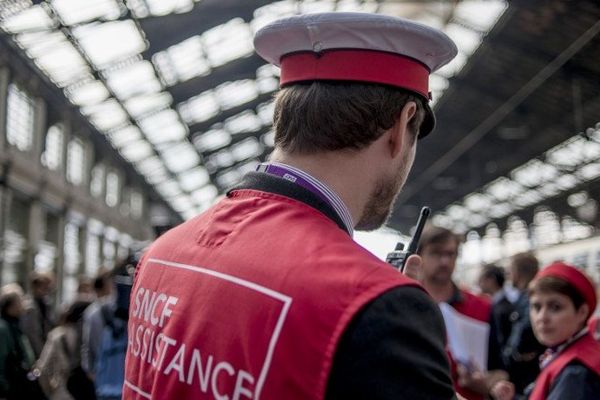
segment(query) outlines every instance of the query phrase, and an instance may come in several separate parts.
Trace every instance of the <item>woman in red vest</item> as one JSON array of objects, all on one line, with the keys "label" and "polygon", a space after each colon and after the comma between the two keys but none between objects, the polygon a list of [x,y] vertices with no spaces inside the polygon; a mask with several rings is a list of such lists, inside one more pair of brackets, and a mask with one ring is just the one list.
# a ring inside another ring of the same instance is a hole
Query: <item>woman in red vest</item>
[{"label": "woman in red vest", "polygon": [[[555,400],[559,399],[582,400],[600,400],[600,343],[595,341],[587,326],[591,314],[595,309],[597,301],[594,285],[584,274],[574,267],[558,261],[540,271],[530,285],[530,316],[535,335],[539,342],[549,347],[541,358],[541,372],[534,384],[532,389],[527,391],[529,400]],[[493,386],[492,395],[497,400],[507,400],[514,399],[514,387],[510,382],[502,381]]]}]

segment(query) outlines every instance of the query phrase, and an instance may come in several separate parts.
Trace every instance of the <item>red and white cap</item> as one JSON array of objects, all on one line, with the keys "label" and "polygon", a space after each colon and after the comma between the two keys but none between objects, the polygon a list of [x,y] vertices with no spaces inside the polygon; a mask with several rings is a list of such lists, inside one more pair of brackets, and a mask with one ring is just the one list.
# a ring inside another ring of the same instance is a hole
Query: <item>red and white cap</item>
[{"label": "red and white cap", "polygon": [[420,139],[431,132],[435,125],[435,118],[430,106],[429,75],[452,60],[457,55],[457,48],[451,39],[439,30],[405,19],[377,14],[357,13],[339,13],[335,12],[294,16],[273,22],[257,32],[254,39],[254,45],[258,54],[270,63],[281,67],[281,87],[294,83],[317,80],[352,81],[384,84],[408,90],[418,95],[425,101],[426,117],[421,128]]},{"label": "red and white cap", "polygon": [[539,271],[536,275],[534,279],[535,280],[545,277],[553,277],[565,281],[574,287],[582,296],[590,309],[590,315],[594,312],[597,304],[597,300],[595,288],[592,282],[583,272],[572,266],[561,262],[556,262]]}]

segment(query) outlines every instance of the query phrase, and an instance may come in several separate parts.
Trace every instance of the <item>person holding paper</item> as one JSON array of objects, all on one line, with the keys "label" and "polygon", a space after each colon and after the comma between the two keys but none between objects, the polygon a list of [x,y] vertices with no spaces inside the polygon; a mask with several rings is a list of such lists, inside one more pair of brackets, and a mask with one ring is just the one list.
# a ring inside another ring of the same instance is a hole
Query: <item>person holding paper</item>
[{"label": "person holding paper", "polygon": [[[540,342],[548,347],[541,359],[541,372],[533,385],[526,390],[526,397],[530,400],[600,400],[600,343],[595,340],[587,325],[589,319],[597,303],[597,299],[594,286],[586,275],[574,267],[561,262],[557,262],[541,270],[529,286],[530,302],[530,317],[535,335]],[[495,400],[511,400],[524,398],[515,394],[515,386],[507,381],[499,381],[493,388],[491,392]]]},{"label": "person holding paper", "polygon": [[[491,360],[500,360],[495,354],[500,349],[493,334],[490,338],[491,306],[488,301],[460,288],[453,282],[452,277],[456,264],[460,242],[459,237],[450,230],[427,224],[422,234],[418,253],[422,258],[422,284],[435,301],[441,304],[441,309],[445,319],[449,341],[452,375],[457,392],[469,400],[483,399],[495,382],[501,379],[507,378],[507,373],[498,369],[500,365]],[[487,344],[488,348],[474,349],[476,342]],[[475,359],[485,359],[485,365],[476,365]],[[472,356],[485,352],[484,358]],[[451,306],[455,313],[449,310],[446,305]],[[472,359],[464,359],[465,355]],[[467,342],[466,336],[470,336]],[[464,333],[468,331],[470,335]]]}]

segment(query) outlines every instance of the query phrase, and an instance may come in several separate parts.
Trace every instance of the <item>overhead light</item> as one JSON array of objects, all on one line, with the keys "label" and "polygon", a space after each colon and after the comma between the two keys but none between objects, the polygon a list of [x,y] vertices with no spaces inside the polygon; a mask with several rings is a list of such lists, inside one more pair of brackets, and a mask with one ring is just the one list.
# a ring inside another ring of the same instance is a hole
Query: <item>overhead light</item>
[{"label": "overhead light", "polygon": [[134,96],[159,92],[162,87],[156,76],[151,63],[147,61],[139,61],[121,68],[105,73],[108,85],[116,96],[121,100],[125,100]]},{"label": "overhead light", "polygon": [[226,23],[218,26],[207,31],[202,34],[202,40],[207,53],[207,57],[212,67],[218,67],[230,61],[243,57],[251,55],[254,50],[252,42],[253,35],[248,24],[242,18],[234,18]]},{"label": "overhead light", "polygon": [[182,142],[159,151],[168,169],[174,173],[179,173],[194,167],[198,165],[200,161],[200,157],[194,147],[190,143]]},{"label": "overhead light", "polygon": [[73,104],[82,107],[95,105],[107,99],[110,95],[104,84],[96,80],[93,80],[80,84],[71,85],[65,89],[65,94]]},{"label": "overhead light", "polygon": [[245,79],[247,80],[242,80],[224,83],[218,86],[215,90],[216,98],[222,110],[226,110],[246,103],[258,97],[259,92],[255,80]]},{"label": "overhead light", "polygon": [[250,137],[246,139],[231,146],[231,152],[233,156],[237,161],[242,161],[254,157],[260,156],[263,151],[263,146],[261,145],[256,137]]},{"label": "overhead light", "polygon": [[194,135],[193,142],[195,146],[198,150],[202,152],[211,151],[224,147],[231,143],[231,135],[226,131],[222,129],[213,129],[203,133],[198,133]]},{"label": "overhead light", "polygon": [[192,192],[191,195],[194,201],[196,201],[199,205],[203,205],[207,203],[212,202],[218,195],[218,189],[213,185],[208,185],[203,187]]},{"label": "overhead light", "polygon": [[254,132],[259,130],[262,126],[262,122],[260,118],[251,110],[247,110],[225,120],[224,126],[227,130],[233,134],[237,134],[245,132]]},{"label": "overhead light", "polygon": [[128,119],[127,115],[119,103],[114,99],[110,99],[99,104],[83,107],[81,109],[82,114],[86,115],[95,126],[101,131],[107,131],[123,125],[127,123]]},{"label": "overhead light", "polygon": [[0,27],[7,32],[12,33],[17,33],[27,31],[50,29],[55,26],[53,21],[43,7],[39,5],[35,5],[21,11],[6,18],[0,22]]},{"label": "overhead light", "polygon": [[186,138],[187,134],[187,127],[180,122],[178,113],[171,109],[167,109],[154,114],[139,120],[138,119],[138,124],[150,142],[155,145],[182,140]]},{"label": "overhead light", "polygon": [[216,179],[218,184],[223,188],[228,188],[238,183],[241,178],[241,174],[236,169],[232,169],[221,173],[217,175]]},{"label": "overhead light", "polygon": [[187,191],[191,192],[205,185],[210,182],[209,175],[205,168],[201,167],[197,167],[190,170],[182,172],[179,176],[179,181],[182,188]]},{"label": "overhead light", "polygon": [[208,90],[178,105],[178,111],[185,122],[191,125],[208,120],[218,115],[220,110],[218,101],[213,90]]},{"label": "overhead light", "polygon": [[121,9],[115,0],[87,0],[83,2],[80,0],[52,0],[51,5],[61,18],[62,22],[66,25],[73,25],[98,19],[108,20],[117,19],[121,14]]},{"label": "overhead light", "polygon": [[126,127],[109,132],[107,136],[114,147],[119,148],[129,143],[133,142],[137,142],[142,139],[142,135],[138,127],[131,125],[126,126]]},{"label": "overhead light", "polygon": [[161,110],[162,110],[170,106],[173,100],[171,95],[165,91],[160,93],[153,93],[145,94],[133,97],[124,102],[124,106],[132,117],[137,119],[142,118],[147,114]]},{"label": "overhead light", "polygon": [[142,34],[133,20],[126,20],[124,21],[116,21],[106,22],[99,24],[91,24],[80,26],[73,28],[72,32],[87,55],[94,64],[101,69],[108,64],[116,62],[140,53],[146,49],[147,45]]},{"label": "overhead light", "polygon": [[144,140],[140,140],[133,142],[126,145],[119,150],[123,157],[130,162],[140,161],[154,154],[152,146]]}]

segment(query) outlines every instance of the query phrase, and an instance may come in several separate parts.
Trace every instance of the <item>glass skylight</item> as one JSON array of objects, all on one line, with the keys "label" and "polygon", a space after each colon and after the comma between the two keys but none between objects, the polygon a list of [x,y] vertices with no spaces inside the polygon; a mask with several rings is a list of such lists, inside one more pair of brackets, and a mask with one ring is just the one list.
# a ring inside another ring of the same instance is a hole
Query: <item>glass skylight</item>
[{"label": "glass skylight", "polygon": [[218,189],[213,185],[208,185],[197,190],[193,191],[191,195],[194,201],[199,205],[203,205],[206,203],[212,202],[218,195]]},{"label": "glass skylight", "polygon": [[193,146],[187,142],[181,142],[181,143],[168,147],[160,152],[164,160],[166,166],[172,173],[180,173],[198,165],[200,161],[199,155]]},{"label": "glass skylight", "polygon": [[127,144],[119,150],[123,157],[130,162],[135,162],[140,161],[144,159],[153,155],[154,153],[152,146],[148,142],[144,140],[137,140]]},{"label": "glass skylight", "polygon": [[487,0],[485,1],[463,1],[456,4],[454,11],[454,19],[465,23],[474,28],[484,32],[489,31],[495,24],[506,9],[508,5],[505,0]]},{"label": "glass skylight", "polygon": [[133,55],[138,54],[146,49],[146,43],[135,23],[131,20],[116,21],[101,23],[94,23],[73,28],[73,33],[87,55],[93,63],[101,68],[108,64],[123,60]]},{"label": "glass skylight", "polygon": [[492,204],[492,199],[484,194],[474,193],[464,198],[464,204],[471,210],[476,212],[483,211],[489,208]]},{"label": "glass skylight", "polygon": [[270,101],[265,103],[260,104],[257,108],[257,113],[262,122],[265,126],[269,125],[273,122],[274,106],[274,101]]},{"label": "glass skylight", "polygon": [[252,33],[249,25],[240,18],[234,18],[226,23],[211,29],[202,34],[202,40],[206,51],[207,57],[212,67],[217,67],[235,59],[251,55],[253,51],[252,38]]},{"label": "glass skylight", "polygon": [[175,210],[179,212],[185,212],[188,210],[193,209],[194,206],[192,201],[189,196],[183,195],[178,195],[168,199],[168,201]]},{"label": "glass skylight", "polygon": [[[279,86],[279,69],[267,64],[257,67],[256,78],[226,82],[186,100],[178,96],[177,112],[173,108],[173,96],[163,89],[193,79],[203,87],[212,79],[211,74],[215,69],[220,83],[222,66],[253,54],[252,37],[254,32],[269,22],[292,14],[331,11],[369,11],[404,16],[444,29],[457,41],[461,53],[450,65],[431,77],[432,103],[438,101],[449,84],[448,79],[458,73],[506,8],[508,2],[496,0],[460,2],[456,5],[444,4],[383,2],[372,0],[334,0],[276,1],[256,9],[250,22],[237,17],[153,54],[141,54],[147,50],[155,51],[142,29],[144,22],[131,20],[127,8],[138,18],[155,17],[191,11],[197,0],[49,0],[37,5],[13,0],[8,7],[0,7],[2,29],[13,34],[14,39],[43,71],[90,120],[151,184],[170,182],[189,193],[206,184],[206,170],[218,175],[217,182],[222,189],[238,180],[241,174],[253,169],[265,150],[273,146],[273,131],[266,132],[272,123],[274,103],[270,100],[254,106],[256,99],[276,91]],[[600,156],[600,145],[583,147],[581,158],[591,162]],[[207,202],[193,198],[191,210],[179,210],[184,216],[207,207]],[[592,165],[580,169],[575,178],[586,179],[598,173]],[[231,147],[232,135],[255,132],[256,137],[245,138]],[[485,209],[475,196],[464,209],[476,211]],[[224,121],[221,112],[237,108],[244,110]],[[214,152],[203,165],[198,153]],[[189,127],[195,125],[193,145],[188,141]],[[558,186],[545,187],[544,194],[549,196]],[[200,124],[207,121],[211,128],[206,133]],[[188,201],[178,200],[179,209]]]},{"label": "glass skylight", "polygon": [[258,131],[262,126],[262,120],[251,110],[247,110],[243,112],[227,119],[224,124],[226,129],[233,134]]},{"label": "glass skylight", "polygon": [[144,2],[148,5],[148,10],[151,14],[155,16],[159,16],[166,15],[172,13],[182,13],[190,11],[192,9],[194,2],[191,0],[147,0]]},{"label": "glass skylight", "polygon": [[111,20],[119,17],[121,13],[121,9],[115,0],[85,0],[85,2],[78,0],[52,0],[51,5],[61,18],[64,24],[69,25],[73,25],[91,21],[97,19]]},{"label": "glass skylight", "polygon": [[175,141],[179,141],[183,139],[187,136],[187,128],[180,122],[178,114],[173,109],[166,109],[138,121],[139,125],[149,141],[155,145]]},{"label": "glass skylight", "polygon": [[206,167],[214,171],[218,168],[224,168],[232,166],[235,162],[235,159],[229,149],[224,149],[210,156],[206,161]]},{"label": "glass skylight", "polygon": [[246,160],[250,158],[260,156],[263,151],[263,146],[259,143],[258,139],[254,137],[250,137],[242,141],[231,146],[231,152],[236,161],[241,161]]},{"label": "glass skylight", "polygon": [[35,59],[35,62],[41,70],[48,74],[55,83],[60,87],[88,76],[90,72],[90,68],[73,45],[65,40],[48,47],[45,50],[46,52]]},{"label": "glass skylight", "polygon": [[179,181],[182,188],[187,192],[191,192],[205,185],[210,182],[209,175],[205,168],[201,167],[197,167],[195,168],[184,172],[179,175]]},{"label": "glass skylight", "polygon": [[284,0],[269,4],[259,8],[254,11],[254,18],[250,23],[252,30],[255,32],[271,22],[283,17],[295,15],[298,11],[298,7],[297,9],[298,2],[289,0]]},{"label": "glass skylight", "polygon": [[265,134],[264,133],[261,137],[261,141],[265,146],[270,147],[274,147],[275,134],[273,130],[271,130]]},{"label": "glass skylight", "polygon": [[121,100],[125,100],[133,96],[158,92],[163,88],[156,77],[154,69],[149,61],[140,61],[122,68],[118,69],[107,74],[107,83],[115,95]]},{"label": "glass skylight", "polygon": [[202,43],[200,36],[194,36],[178,44],[174,45],[163,51],[157,53],[153,56],[152,60],[164,82],[170,86],[179,82],[183,82],[194,77],[208,74],[210,71],[210,66],[205,56]]},{"label": "glass skylight", "polygon": [[56,25],[54,23],[44,8],[40,5],[36,5],[12,15],[0,22],[0,27],[10,33],[17,33],[25,31],[30,31],[50,29]]},{"label": "glass skylight", "polygon": [[168,199],[182,194],[179,184],[175,180],[170,180],[156,185],[155,187],[160,194],[164,197]]},{"label": "glass skylight", "polygon": [[241,174],[237,170],[233,169],[221,173],[217,176],[216,180],[219,185],[224,189],[226,189],[238,183],[241,178]]},{"label": "glass skylight", "polygon": [[498,200],[503,201],[508,200],[522,192],[523,190],[522,186],[516,182],[504,177],[498,178],[488,185],[486,191]]},{"label": "glass skylight", "polygon": [[219,105],[213,91],[209,90],[202,93],[194,97],[179,105],[178,110],[181,116],[185,122],[191,125],[196,123],[205,121],[219,114]]},{"label": "glass skylight", "polygon": [[119,148],[123,146],[132,142],[136,142],[142,139],[142,134],[137,126],[130,125],[110,132],[107,135],[111,143],[115,148]]},{"label": "glass skylight", "polygon": [[165,91],[160,93],[152,93],[133,97],[126,101],[124,105],[126,109],[132,117],[138,119],[149,113],[164,109],[170,106],[173,100],[171,95]]},{"label": "glass skylight", "polygon": [[86,115],[95,126],[101,131],[105,131],[119,127],[127,123],[128,117],[126,113],[118,101],[112,98],[104,102],[96,105],[88,106],[81,108],[82,114]]},{"label": "glass skylight", "polygon": [[213,129],[203,133],[199,133],[194,136],[193,141],[194,144],[197,149],[202,152],[208,151],[212,151],[226,146],[231,143],[231,135],[226,131],[222,129]]},{"label": "glass skylight", "polygon": [[107,99],[110,95],[104,84],[98,81],[95,80],[89,81],[79,84],[75,84],[65,89],[65,94],[74,105],[81,106],[90,106],[95,105]]},{"label": "glass skylight", "polygon": [[243,80],[225,83],[217,87],[215,90],[220,107],[225,110],[244,104],[254,99],[258,96],[259,92],[255,81],[247,79],[248,80]]}]

